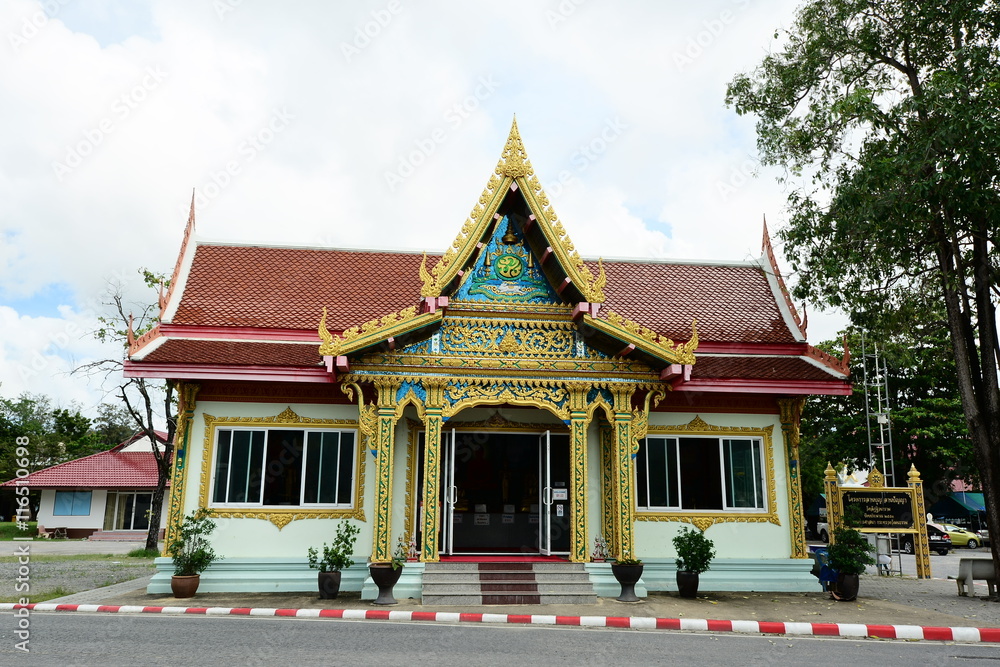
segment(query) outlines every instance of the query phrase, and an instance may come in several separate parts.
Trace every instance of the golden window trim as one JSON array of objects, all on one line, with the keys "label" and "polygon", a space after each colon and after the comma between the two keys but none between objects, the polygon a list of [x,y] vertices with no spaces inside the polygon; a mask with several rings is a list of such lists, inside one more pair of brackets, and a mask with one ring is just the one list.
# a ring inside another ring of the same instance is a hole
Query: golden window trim
[{"label": "golden window trim", "polygon": [[755,511],[733,510],[704,512],[687,510],[654,511],[635,509],[635,520],[657,522],[682,522],[694,525],[703,531],[712,525],[718,523],[770,523],[781,526],[777,505],[777,487],[774,475],[774,459],[772,438],[774,426],[758,427],[742,427],[716,426],[708,423],[697,416],[685,425],[648,426],[647,436],[682,436],[701,435],[715,437],[759,437],[763,443],[764,449],[765,482],[767,486],[768,511],[763,512]]},{"label": "golden window trim", "polygon": [[217,417],[204,412],[204,439],[199,494],[200,507],[209,509],[214,517],[230,519],[259,519],[269,521],[281,530],[292,521],[306,519],[330,519],[351,518],[365,522],[364,508],[365,451],[359,433],[355,433],[356,456],[355,507],[339,509],[323,508],[310,509],[299,507],[284,509],[262,506],[232,508],[224,507],[211,507],[209,503],[209,489],[214,460],[216,434],[219,427],[296,428],[308,429],[350,427],[357,431],[358,421],[350,419],[330,419],[301,417],[289,407],[274,417]]}]

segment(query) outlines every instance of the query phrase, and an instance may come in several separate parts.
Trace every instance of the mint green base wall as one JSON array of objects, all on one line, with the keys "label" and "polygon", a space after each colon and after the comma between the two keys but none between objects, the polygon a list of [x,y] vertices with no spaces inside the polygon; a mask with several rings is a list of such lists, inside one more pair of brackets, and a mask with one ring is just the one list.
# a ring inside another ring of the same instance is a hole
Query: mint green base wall
[{"label": "mint green base wall", "polygon": [[[318,570],[309,568],[306,558],[237,558],[233,557],[214,563],[201,576],[198,592],[313,592],[318,594]],[[171,594],[170,581],[173,574],[173,564],[170,558],[161,557],[154,560],[157,570],[147,588],[148,594]],[[370,579],[364,557],[355,555],[355,565],[342,571],[341,591],[361,591],[366,578]]]},{"label": "mint green base wall", "polygon": [[[717,559],[712,561],[710,570],[699,575],[699,591],[724,591],[728,592],[743,591],[766,592],[820,592],[822,588],[818,580],[811,572],[814,563],[813,559]],[[676,578],[676,560],[671,558],[664,559],[644,558],[643,582],[649,591],[677,591]]]},{"label": "mint green base wall", "polygon": [[[318,592],[317,571],[309,568],[305,559],[259,558],[230,558],[213,564],[201,577],[199,592]],[[709,570],[700,575],[699,591],[818,592],[823,589],[811,572],[813,559],[716,559]],[[676,559],[659,559],[645,558],[643,575],[636,587],[638,597],[646,597],[649,592],[676,592]],[[363,561],[343,571],[341,591],[361,591],[361,600],[375,600],[378,592]],[[403,573],[393,590],[396,599],[421,598],[424,563],[405,563]],[[620,593],[620,586],[615,579],[609,563],[587,563],[585,567],[598,597],[617,597]],[[171,594],[170,584],[173,568],[170,558],[156,558],[157,571],[146,590],[150,594]]]}]

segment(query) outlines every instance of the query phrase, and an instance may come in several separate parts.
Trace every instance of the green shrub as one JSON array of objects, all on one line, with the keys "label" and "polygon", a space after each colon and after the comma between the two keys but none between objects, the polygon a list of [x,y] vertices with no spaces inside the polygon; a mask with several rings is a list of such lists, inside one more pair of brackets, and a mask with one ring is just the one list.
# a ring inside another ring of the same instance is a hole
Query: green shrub
[{"label": "green shrub", "polygon": [[842,527],[834,530],[828,552],[828,561],[831,568],[842,574],[861,574],[865,572],[865,566],[874,564],[876,560],[872,555],[875,549],[858,530],[848,527]]},{"label": "green shrub", "polygon": [[680,533],[672,539],[677,555],[677,571],[700,573],[710,569],[710,563],[716,554],[713,541],[706,537],[703,532],[697,529],[685,526]]},{"label": "green shrub", "polygon": [[344,519],[338,523],[332,546],[323,543],[323,554],[321,559],[316,548],[311,547],[307,550],[309,566],[318,569],[322,572],[337,571],[351,567],[354,563],[352,556],[355,542],[360,531],[359,527]]},{"label": "green shrub", "polygon": [[175,575],[180,576],[199,574],[209,567],[214,561],[219,559],[212,548],[207,538],[216,528],[216,524],[211,518],[211,512],[204,508],[200,508],[185,517],[179,529],[167,547],[166,552],[173,559]]}]

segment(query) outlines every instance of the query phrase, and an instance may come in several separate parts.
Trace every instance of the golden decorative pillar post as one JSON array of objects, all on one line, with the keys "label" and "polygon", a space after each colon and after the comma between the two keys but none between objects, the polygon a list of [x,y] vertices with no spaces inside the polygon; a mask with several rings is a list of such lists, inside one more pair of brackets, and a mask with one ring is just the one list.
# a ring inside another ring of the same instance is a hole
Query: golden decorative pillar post
[{"label": "golden decorative pillar post", "polygon": [[929,546],[926,522],[926,514],[923,493],[923,484],[919,473],[912,463],[907,476],[909,488],[913,489],[914,501],[914,526],[918,533],[914,536],[915,548],[916,570],[917,578],[931,579],[931,567],[929,555]]},{"label": "golden decorative pillar post", "polygon": [[601,448],[601,525],[602,535],[609,546],[617,543],[614,515],[618,500],[614,472],[616,468],[614,450],[615,437],[612,425],[603,421],[600,428]]},{"label": "golden decorative pillar post", "polygon": [[837,472],[828,461],[828,465],[825,470],[824,487],[826,497],[827,519],[829,527],[830,543],[834,542],[833,536],[837,528],[842,527],[842,516]]},{"label": "golden decorative pillar post", "polygon": [[376,456],[376,519],[371,560],[377,563],[390,562],[392,553],[391,521],[392,505],[392,475],[395,428],[396,423],[395,394],[399,383],[388,379],[379,378],[375,383],[378,394],[375,434]]},{"label": "golden decorative pillar post", "polygon": [[589,386],[571,388],[570,399],[571,438],[570,447],[570,479],[571,509],[570,560],[574,562],[584,562],[588,561],[587,504],[586,484],[587,480],[587,434],[590,423],[586,403]]},{"label": "golden decorative pillar post", "polygon": [[187,382],[177,382],[176,389],[178,396],[177,421],[173,444],[173,458],[171,466],[170,491],[164,540],[164,548],[168,545],[183,521],[186,478],[191,423],[196,406],[196,396],[200,388],[199,383]]},{"label": "golden decorative pillar post", "polygon": [[422,495],[422,528],[421,561],[426,562],[436,562],[440,560],[438,541],[439,532],[440,466],[444,382],[424,380],[424,385],[426,390],[425,409],[425,432]]},{"label": "golden decorative pillar post", "polygon": [[616,496],[616,502],[613,512],[613,525],[615,536],[612,548],[613,556],[618,559],[634,559],[632,530],[633,526],[633,509],[632,488],[633,484],[632,447],[633,442],[632,429],[633,414],[631,409],[632,387],[617,387],[613,389],[614,399],[614,480]]},{"label": "golden decorative pillar post", "polygon": [[804,509],[802,505],[802,492],[800,472],[800,457],[799,453],[801,412],[805,401],[804,397],[777,399],[782,431],[786,445],[785,449],[788,463],[787,468],[787,484],[788,492],[792,558],[808,558],[808,553],[805,536]]}]

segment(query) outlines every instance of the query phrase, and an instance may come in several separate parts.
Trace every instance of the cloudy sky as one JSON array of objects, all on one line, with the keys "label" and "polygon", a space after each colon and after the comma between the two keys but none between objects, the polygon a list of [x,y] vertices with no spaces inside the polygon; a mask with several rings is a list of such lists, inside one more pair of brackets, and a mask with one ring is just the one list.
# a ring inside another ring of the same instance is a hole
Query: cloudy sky
[{"label": "cloudy sky", "polygon": [[[202,238],[250,242],[441,251],[452,241],[496,164],[514,113],[534,167],[570,234],[583,255],[741,260],[759,256],[762,218],[774,229],[784,224],[786,195],[774,169],[757,169],[753,122],[724,107],[725,86],[735,73],[752,68],[773,45],[774,30],[790,25],[796,0],[706,0],[698,2],[567,0],[480,2],[188,0],[5,0],[0,6],[0,203],[0,396],[13,397],[24,391],[49,393],[60,406],[77,400],[86,413],[105,398],[100,382],[68,374],[73,367],[95,358],[120,355],[88,337],[110,284],[121,284],[130,299],[147,299],[137,275],[140,266],[169,274],[176,257],[193,189],[197,194],[197,233]],[[842,321],[810,312],[810,340],[830,338]]]}]

